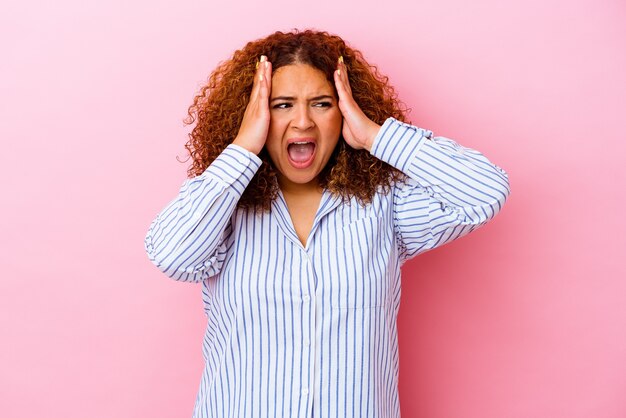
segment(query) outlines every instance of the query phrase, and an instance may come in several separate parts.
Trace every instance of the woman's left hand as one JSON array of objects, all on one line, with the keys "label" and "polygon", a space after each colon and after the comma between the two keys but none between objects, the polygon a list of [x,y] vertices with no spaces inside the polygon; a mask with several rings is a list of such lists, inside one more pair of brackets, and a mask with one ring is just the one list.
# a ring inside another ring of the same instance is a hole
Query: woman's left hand
[{"label": "woman's left hand", "polygon": [[347,68],[340,57],[338,64],[338,68],[334,74],[335,85],[338,93],[339,99],[338,105],[343,116],[343,128],[342,133],[344,138],[348,145],[355,149],[365,149],[370,151],[375,138],[380,129],[380,126],[368,118],[360,108],[352,96],[351,90],[347,73]]}]

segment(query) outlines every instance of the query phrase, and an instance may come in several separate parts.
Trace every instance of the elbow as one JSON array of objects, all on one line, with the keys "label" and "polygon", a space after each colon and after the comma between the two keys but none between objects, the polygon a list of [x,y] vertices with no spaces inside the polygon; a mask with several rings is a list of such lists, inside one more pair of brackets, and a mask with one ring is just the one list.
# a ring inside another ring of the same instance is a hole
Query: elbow
[{"label": "elbow", "polygon": [[178,275],[176,269],[171,268],[171,260],[169,260],[168,254],[160,248],[154,243],[152,235],[149,232],[144,241],[144,248],[149,259],[152,263],[155,266],[164,274],[169,277],[173,279],[178,280]]},{"label": "elbow", "polygon": [[507,173],[500,169],[502,173],[502,181],[498,183],[497,191],[498,193],[494,196],[495,198],[483,212],[486,214],[484,221],[479,223],[485,223],[493,219],[497,214],[501,212],[505,204],[509,199],[511,191],[510,186],[509,178]]},{"label": "elbow", "polygon": [[477,224],[482,224],[487,222],[494,218],[503,208],[510,196],[511,190],[508,172],[495,165],[494,166],[495,171],[490,183],[491,190],[488,195],[475,210],[478,214],[478,220]]},{"label": "elbow", "polygon": [[480,203],[472,206],[463,208],[461,207],[457,208],[458,221],[459,225],[468,226],[473,230],[491,221],[495,216],[501,212],[505,204],[509,200],[510,192],[510,185],[507,174],[503,173],[500,180],[492,190],[488,197],[484,196]]},{"label": "elbow", "polygon": [[186,263],[180,255],[154,244],[151,235],[147,234],[144,244],[145,250],[149,260],[165,275],[171,279],[183,282],[199,282],[208,277],[208,273],[212,264],[210,260],[194,265]]},{"label": "elbow", "polygon": [[498,169],[502,174],[502,181],[499,185],[499,198],[497,204],[497,212],[500,212],[509,198],[511,191],[510,183],[508,174],[502,169],[498,167]]},{"label": "elbow", "polygon": [[206,268],[205,263],[203,263],[197,266],[190,266],[180,265],[177,263],[173,263],[167,258],[161,258],[148,253],[148,257],[153,264],[165,275],[169,278],[177,281],[186,282],[200,282],[209,276],[210,268]]}]

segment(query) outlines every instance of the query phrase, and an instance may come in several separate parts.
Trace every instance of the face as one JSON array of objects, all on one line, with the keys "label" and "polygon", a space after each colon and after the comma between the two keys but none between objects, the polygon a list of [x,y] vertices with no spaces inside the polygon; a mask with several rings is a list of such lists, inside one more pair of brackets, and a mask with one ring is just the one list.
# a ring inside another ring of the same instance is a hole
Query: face
[{"label": "face", "polygon": [[303,64],[295,64],[282,67],[275,71],[272,78],[270,101],[270,124],[268,137],[265,145],[272,160],[279,173],[279,182],[282,187],[297,187],[317,185],[317,177],[329,160],[337,144],[342,128],[342,117],[333,88],[321,71],[311,66]]}]

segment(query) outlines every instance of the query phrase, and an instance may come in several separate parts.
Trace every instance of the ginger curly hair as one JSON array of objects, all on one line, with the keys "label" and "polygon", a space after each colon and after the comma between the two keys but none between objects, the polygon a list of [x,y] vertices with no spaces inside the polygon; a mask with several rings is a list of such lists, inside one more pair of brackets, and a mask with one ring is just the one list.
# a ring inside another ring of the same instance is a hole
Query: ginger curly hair
[{"label": "ginger curly hair", "polygon": [[[406,122],[406,107],[399,100],[387,77],[381,74],[376,67],[367,63],[360,51],[350,47],[338,36],[321,31],[308,30],[302,31],[295,30],[287,33],[276,32],[265,38],[250,42],[243,48],[234,52],[232,58],[219,64],[195,98],[184,121],[185,125],[196,123],[185,146],[193,161],[188,170],[188,177],[199,176],[236,137],[251,93],[256,64],[261,55],[267,55],[274,71],[284,66],[297,63],[310,65],[323,72],[335,91],[333,74],[336,69],[338,57],[342,56],[347,69],[353,97],[364,113],[373,121],[382,125],[389,116]],[[327,165],[318,176],[320,186],[347,200],[353,197],[362,204],[370,202],[379,188],[387,191],[393,182],[403,177],[401,173],[386,163],[373,156],[366,150],[352,149],[341,136]],[[277,171],[264,148],[258,156],[263,162],[238,202],[239,207],[268,209],[278,193]]]}]

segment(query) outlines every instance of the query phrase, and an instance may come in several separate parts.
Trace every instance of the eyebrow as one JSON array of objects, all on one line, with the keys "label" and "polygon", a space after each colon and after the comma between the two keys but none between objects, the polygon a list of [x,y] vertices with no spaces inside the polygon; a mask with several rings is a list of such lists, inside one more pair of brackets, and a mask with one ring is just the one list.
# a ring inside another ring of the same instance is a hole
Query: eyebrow
[{"label": "eyebrow", "polygon": [[[277,100],[288,101],[295,101],[296,99],[295,97],[289,96],[279,96],[274,98],[273,97],[270,101],[270,102],[279,101]],[[334,99],[334,97],[330,95],[318,95],[308,100],[311,101],[315,101],[325,99]]]}]

